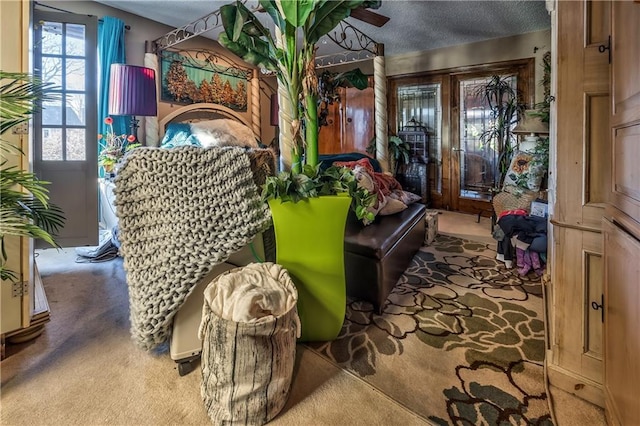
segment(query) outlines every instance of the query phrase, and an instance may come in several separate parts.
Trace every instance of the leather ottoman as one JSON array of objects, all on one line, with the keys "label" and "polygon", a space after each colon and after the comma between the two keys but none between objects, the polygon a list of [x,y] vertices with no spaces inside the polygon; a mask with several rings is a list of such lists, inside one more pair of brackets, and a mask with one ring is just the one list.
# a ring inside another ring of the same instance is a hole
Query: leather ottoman
[{"label": "leather ottoman", "polygon": [[376,311],[380,314],[388,296],[402,274],[409,265],[414,255],[423,244],[425,237],[425,218],[426,210],[425,205],[418,203],[410,204],[404,211],[391,215],[377,217],[374,223],[368,226],[364,226],[359,222],[352,220],[348,220],[345,232],[345,264],[347,295],[352,298],[368,301],[373,304]]}]

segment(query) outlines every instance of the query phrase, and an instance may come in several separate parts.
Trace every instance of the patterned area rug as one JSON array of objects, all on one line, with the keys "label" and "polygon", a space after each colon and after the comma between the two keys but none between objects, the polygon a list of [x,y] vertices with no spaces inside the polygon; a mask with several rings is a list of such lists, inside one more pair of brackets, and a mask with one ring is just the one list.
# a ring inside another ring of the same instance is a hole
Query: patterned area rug
[{"label": "patterned area rug", "polygon": [[436,424],[477,425],[519,424],[526,425],[551,424],[543,377],[544,337],[543,307],[540,278],[533,273],[525,277],[519,276],[516,269],[506,269],[502,263],[495,260],[496,253],[489,245],[440,234],[431,245],[421,248],[391,294],[382,315],[375,314],[370,303],[350,301],[341,335],[333,342],[308,344],[310,348],[357,376],[409,409]]}]

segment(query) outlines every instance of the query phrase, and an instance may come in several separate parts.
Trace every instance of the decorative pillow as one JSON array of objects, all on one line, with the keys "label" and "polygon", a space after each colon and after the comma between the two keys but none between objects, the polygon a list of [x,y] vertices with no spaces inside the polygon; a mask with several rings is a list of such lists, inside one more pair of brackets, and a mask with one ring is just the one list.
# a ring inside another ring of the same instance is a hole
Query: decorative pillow
[{"label": "decorative pillow", "polygon": [[165,148],[172,148],[185,145],[200,146],[200,144],[196,138],[192,136],[190,124],[186,123],[171,123],[167,126],[165,134],[160,144],[160,147]]},{"label": "decorative pillow", "polygon": [[368,158],[363,158],[353,161],[334,161],[332,165],[339,167],[347,167],[353,169],[356,167],[361,167],[367,170],[371,174],[373,175],[374,169],[371,163]]},{"label": "decorative pillow", "polygon": [[380,215],[389,215],[397,213],[407,209],[408,206],[400,200],[389,197],[387,197],[387,201],[383,208],[377,213]]},{"label": "decorative pillow", "polygon": [[396,199],[402,202],[407,205],[409,205],[421,200],[420,196],[411,192],[397,189],[394,189],[387,197]]},{"label": "decorative pillow", "polygon": [[504,180],[504,187],[511,185],[516,186],[534,191],[539,191],[542,178],[544,174],[544,169],[541,164],[536,164],[534,154],[525,152],[519,151],[515,152]]},{"label": "decorative pillow", "polygon": [[320,164],[320,168],[323,172],[325,170],[336,162],[345,163],[349,162],[350,163],[364,158],[369,162],[375,172],[383,172],[379,162],[377,160],[366,155],[358,152],[350,152],[352,153],[330,154],[320,154],[319,157]]},{"label": "decorative pillow", "polygon": [[239,122],[231,119],[217,119],[215,120],[209,120],[191,123],[191,132],[197,138],[201,145],[206,148],[214,146],[235,146],[255,148],[259,147],[253,131],[246,126]]},{"label": "decorative pillow", "polygon": [[[376,193],[378,202],[373,206],[368,209],[375,217],[387,202],[387,198],[381,193],[375,180],[366,167],[356,166],[353,169],[354,175],[358,183],[358,187],[366,189],[371,193]],[[363,219],[363,223],[367,225],[371,222]]]}]

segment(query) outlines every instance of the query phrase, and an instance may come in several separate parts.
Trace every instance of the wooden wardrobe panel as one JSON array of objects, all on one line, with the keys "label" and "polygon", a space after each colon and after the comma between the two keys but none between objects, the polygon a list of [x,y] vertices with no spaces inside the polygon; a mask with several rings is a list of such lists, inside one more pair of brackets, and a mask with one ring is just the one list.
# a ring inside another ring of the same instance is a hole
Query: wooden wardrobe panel
[{"label": "wooden wardrobe panel", "polygon": [[374,95],[374,89],[372,88],[361,90],[349,88],[346,93],[343,152],[351,152],[355,151],[365,153],[368,146],[375,134]]},{"label": "wooden wardrobe panel", "polygon": [[363,90],[352,88],[339,88],[340,101],[330,105],[327,120],[328,125],[320,127],[319,140],[319,153],[324,154],[355,152],[366,153],[367,148],[375,135],[374,89],[370,87]]}]

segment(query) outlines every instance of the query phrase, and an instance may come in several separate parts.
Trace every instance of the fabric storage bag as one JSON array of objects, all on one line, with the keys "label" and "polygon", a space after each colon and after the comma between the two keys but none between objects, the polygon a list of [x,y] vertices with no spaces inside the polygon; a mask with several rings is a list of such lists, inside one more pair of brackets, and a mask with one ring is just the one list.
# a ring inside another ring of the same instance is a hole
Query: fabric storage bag
[{"label": "fabric storage bag", "polygon": [[208,285],[204,293],[203,315],[199,330],[199,336],[202,341],[201,365],[202,371],[202,381],[201,392],[207,413],[214,424],[245,424],[252,425],[265,424],[276,416],[284,406],[289,394],[295,359],[296,340],[299,335],[299,320],[296,307],[297,291],[286,269],[276,263],[251,263],[244,267],[236,268],[219,275]]}]

